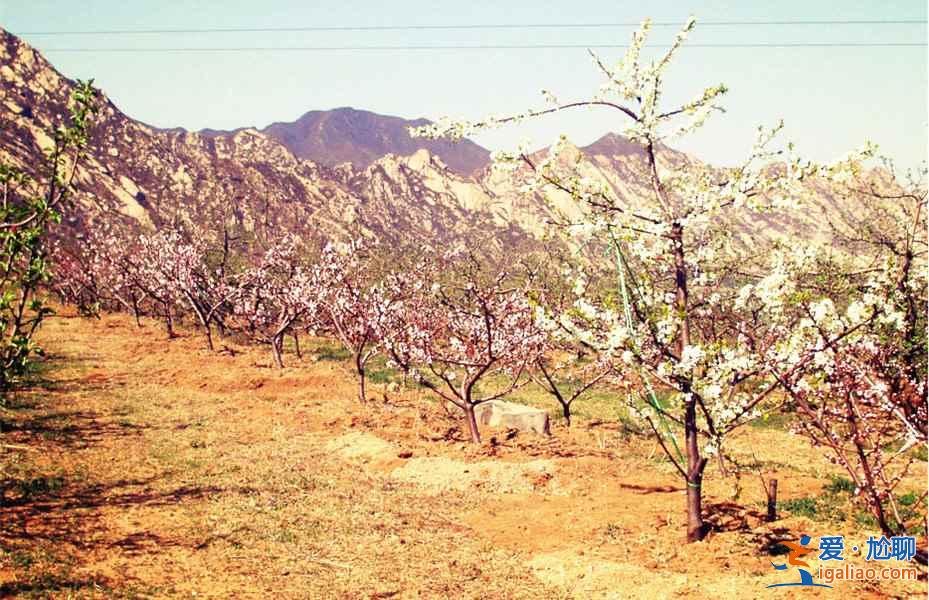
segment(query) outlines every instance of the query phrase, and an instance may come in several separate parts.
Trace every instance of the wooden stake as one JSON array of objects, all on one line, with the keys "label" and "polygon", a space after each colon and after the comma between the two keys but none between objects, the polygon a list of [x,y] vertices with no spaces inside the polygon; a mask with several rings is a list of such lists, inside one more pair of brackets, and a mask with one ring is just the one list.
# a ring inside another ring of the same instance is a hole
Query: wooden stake
[{"label": "wooden stake", "polygon": [[767,498],[767,521],[772,522],[777,520],[777,486],[778,484],[777,479],[770,479],[767,484],[766,492]]}]

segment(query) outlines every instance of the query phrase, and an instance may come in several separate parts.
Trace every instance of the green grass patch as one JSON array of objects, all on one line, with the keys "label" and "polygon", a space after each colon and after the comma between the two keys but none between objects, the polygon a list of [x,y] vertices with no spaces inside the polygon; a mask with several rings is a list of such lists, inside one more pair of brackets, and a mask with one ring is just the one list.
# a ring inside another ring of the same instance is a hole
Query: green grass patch
[{"label": "green grass patch", "polygon": [[806,517],[812,519],[820,518],[823,508],[816,498],[812,497],[802,497],[784,501],[780,503],[780,508],[787,511],[793,515]]},{"label": "green grass patch", "polygon": [[850,496],[854,493],[856,487],[853,481],[846,477],[838,475],[834,475],[830,477],[830,482],[823,489],[829,494],[846,494]]},{"label": "green grass patch", "polygon": [[34,497],[56,492],[62,489],[65,485],[65,481],[63,477],[55,476],[47,476],[16,483],[16,488],[23,497]]},{"label": "green grass patch", "polygon": [[903,506],[907,506],[907,507],[915,505],[919,499],[920,495],[913,491],[900,495],[898,498],[898,502]]},{"label": "green grass patch", "polygon": [[831,476],[829,482],[823,486],[823,493],[817,496],[809,496],[791,499],[779,502],[779,508],[786,511],[795,516],[800,516],[820,521],[835,522],[841,522],[847,519],[851,501],[855,486],[851,480],[842,476]]},{"label": "green grass patch", "polygon": [[776,412],[774,413],[766,413],[754,420],[750,421],[751,426],[762,429],[770,429],[787,430],[794,419],[793,414],[782,412]]},{"label": "green grass patch", "polygon": [[[921,503],[919,501],[919,493],[909,492],[896,497],[898,510],[902,521],[907,527],[908,534],[925,535],[926,531],[925,522],[922,517]],[[860,510],[855,515],[855,521],[862,526],[873,528],[877,527],[877,520],[869,510]],[[891,528],[897,530],[902,530],[901,524],[897,520],[889,506],[885,511],[886,517]]]},{"label": "green grass patch", "polygon": [[[786,500],[779,503],[779,508],[795,516],[800,516],[823,522],[844,522],[850,518],[861,527],[876,528],[878,523],[869,510],[862,508],[860,504],[856,504],[854,499],[855,483],[845,476],[833,475],[823,487],[823,493],[817,497],[809,496]],[[900,518],[907,524],[909,532],[921,535],[925,533],[925,524],[922,518],[920,495],[915,492],[907,492],[896,497]],[[899,529],[900,526],[889,506],[885,509],[889,523],[892,528]]]},{"label": "green grass patch", "polygon": [[346,349],[344,347],[331,345],[322,345],[315,350],[315,354],[319,360],[326,361],[341,361],[351,359],[351,353]]},{"label": "green grass patch", "polygon": [[370,382],[377,384],[387,384],[393,381],[393,375],[389,372],[385,370],[376,370],[368,373],[367,377]]}]

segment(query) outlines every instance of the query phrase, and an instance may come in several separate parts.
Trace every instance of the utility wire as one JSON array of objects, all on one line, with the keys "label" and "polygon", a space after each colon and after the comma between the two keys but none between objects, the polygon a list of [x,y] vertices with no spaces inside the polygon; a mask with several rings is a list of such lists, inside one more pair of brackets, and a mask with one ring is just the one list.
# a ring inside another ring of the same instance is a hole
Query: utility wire
[{"label": "utility wire", "polygon": [[[590,44],[536,44],[532,45],[403,45],[363,46],[315,46],[297,47],[291,46],[269,47],[186,47],[164,48],[134,48],[130,47],[108,48],[43,48],[42,52],[105,53],[179,53],[190,52],[194,53],[213,52],[298,52],[345,51],[430,51],[453,50],[513,50],[536,49],[626,49],[628,45]],[[687,44],[687,48],[853,48],[926,47],[927,43],[921,42],[910,43],[906,42],[839,42],[803,43],[723,43]]]},{"label": "utility wire", "polygon": [[[183,28],[153,29],[70,30],[22,32],[16,35],[46,36],[59,35],[122,35],[147,34],[249,33],[352,31],[410,31],[433,30],[546,29],[563,29],[637,27],[642,24],[638,22],[615,22],[613,23],[544,23],[413,25],[327,26],[280,27]],[[732,21],[700,21],[700,27],[787,26],[823,26],[874,25],[927,25],[926,20],[912,19],[898,20],[804,20]],[[680,27],[684,23],[676,22],[653,22],[652,27]]]}]

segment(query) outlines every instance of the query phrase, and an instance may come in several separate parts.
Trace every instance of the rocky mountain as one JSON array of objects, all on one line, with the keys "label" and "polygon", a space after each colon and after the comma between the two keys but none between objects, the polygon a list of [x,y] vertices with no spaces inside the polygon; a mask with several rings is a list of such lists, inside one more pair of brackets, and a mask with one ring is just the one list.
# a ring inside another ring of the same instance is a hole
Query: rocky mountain
[{"label": "rocky mountain", "polygon": [[[331,234],[360,230],[383,236],[440,241],[459,236],[467,229],[482,230],[502,244],[528,239],[525,231],[493,217],[476,183],[453,172],[440,157],[423,148],[408,156],[368,154],[367,165],[345,164],[331,166],[296,156],[275,138],[253,129],[224,132],[193,133],[178,129],[156,129],[126,116],[102,93],[101,110],[93,125],[89,155],[76,170],[83,215],[115,214],[151,227],[173,223],[233,220],[247,228],[282,227],[299,232]],[[68,99],[75,83],[59,73],[34,49],[13,35],[0,31],[0,158],[30,171],[40,162],[35,159],[53,143],[48,133],[66,120]],[[403,127],[399,118],[390,127]]]},{"label": "rocky mountain", "polygon": [[[72,214],[76,227],[91,219],[118,217],[147,226],[192,223],[215,225],[232,222],[245,229],[271,231],[281,228],[303,234],[328,236],[360,232],[398,241],[439,245],[464,240],[510,248],[525,244],[539,246],[555,217],[576,215],[577,207],[568,194],[555,194],[545,199],[520,192],[518,181],[487,167],[487,151],[472,143],[434,142],[410,138],[406,127],[423,123],[351,109],[309,112],[295,122],[274,124],[262,131],[248,128],[228,132],[154,128],[127,116],[102,94],[102,109],[93,126],[89,155],[77,170],[81,211]],[[41,162],[36,159],[52,142],[48,133],[64,120],[74,83],[59,73],[40,54],[18,38],[0,29],[0,161],[9,161],[29,171]],[[585,148],[572,147],[561,157],[583,176],[605,184],[620,198],[633,205],[650,193],[642,177],[644,158],[639,147],[615,134],[608,134]],[[730,226],[753,235],[784,232],[786,224],[770,216],[734,215]],[[786,223],[789,231],[808,238],[824,235],[824,222],[817,210]],[[670,168],[693,159],[665,147],[658,159]],[[826,190],[819,190],[816,203],[822,207],[843,210]]]},{"label": "rocky mountain", "polygon": [[468,140],[457,142],[410,137],[408,128],[429,124],[426,119],[408,120],[347,107],[324,111],[309,111],[294,122],[276,122],[260,131],[279,141],[296,156],[329,166],[349,162],[362,169],[388,154],[408,156],[421,149],[426,149],[459,175],[468,176],[489,163],[489,151]]}]

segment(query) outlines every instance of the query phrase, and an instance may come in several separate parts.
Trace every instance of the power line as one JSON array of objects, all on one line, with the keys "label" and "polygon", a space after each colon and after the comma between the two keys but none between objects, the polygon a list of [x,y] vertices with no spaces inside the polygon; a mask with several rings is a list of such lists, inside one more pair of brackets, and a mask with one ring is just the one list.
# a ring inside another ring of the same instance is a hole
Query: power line
[{"label": "power line", "polygon": [[[103,53],[136,53],[263,52],[395,51],[487,50],[527,50],[550,49],[626,49],[628,45],[590,44],[535,44],[533,45],[414,45],[350,46],[313,46],[299,47],[291,46],[269,47],[187,47],[165,48],[44,48],[42,52]],[[888,42],[837,42],[803,43],[751,43],[687,44],[688,48],[858,48],[926,47],[928,43]]]},{"label": "power line", "polygon": [[[313,32],[362,31],[411,31],[434,30],[547,29],[615,28],[638,27],[642,23],[634,22],[615,22],[611,23],[529,23],[495,24],[399,25],[275,27],[190,28],[144,29],[77,30],[42,31],[22,32],[16,35],[44,36],[61,35],[110,35],[242,33]],[[908,19],[898,20],[806,20],[732,21],[710,21],[700,22],[700,27],[798,26],[898,25],[927,25],[926,20]],[[653,22],[652,27],[679,27],[684,24],[678,22]]]}]

